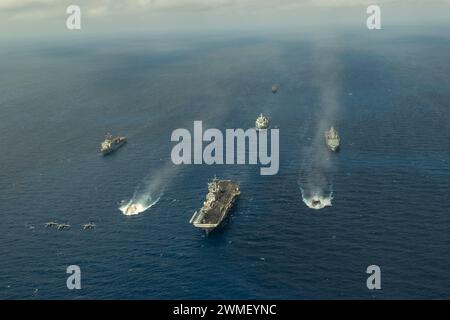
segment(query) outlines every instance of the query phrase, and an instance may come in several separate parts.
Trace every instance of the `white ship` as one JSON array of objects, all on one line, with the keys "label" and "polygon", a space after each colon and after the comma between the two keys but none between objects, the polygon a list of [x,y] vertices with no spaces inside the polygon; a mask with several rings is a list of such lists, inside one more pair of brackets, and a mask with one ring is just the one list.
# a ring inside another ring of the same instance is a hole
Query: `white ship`
[{"label": "white ship", "polygon": [[340,145],[340,138],[337,132],[332,125],[331,128],[327,131],[325,133],[326,145],[327,143],[328,148],[334,152],[338,150]]},{"label": "white ship", "polygon": [[273,94],[277,93],[279,88],[279,85],[277,84],[273,84],[271,89]]},{"label": "white ship", "polygon": [[112,152],[113,152],[122,146],[127,142],[127,138],[118,136],[114,137],[112,135],[108,134],[107,134],[104,141],[101,144],[100,150],[103,155],[106,155]]},{"label": "white ship", "polygon": [[122,210],[122,211],[124,215],[135,215],[139,213],[141,208],[139,207],[137,206],[139,205],[134,204],[130,203],[132,204],[128,204],[120,209]]},{"label": "white ship", "polygon": [[256,129],[260,130],[263,129],[267,129],[269,125],[269,119],[268,117],[263,115],[264,114],[259,114],[261,115],[257,118],[255,123]]}]

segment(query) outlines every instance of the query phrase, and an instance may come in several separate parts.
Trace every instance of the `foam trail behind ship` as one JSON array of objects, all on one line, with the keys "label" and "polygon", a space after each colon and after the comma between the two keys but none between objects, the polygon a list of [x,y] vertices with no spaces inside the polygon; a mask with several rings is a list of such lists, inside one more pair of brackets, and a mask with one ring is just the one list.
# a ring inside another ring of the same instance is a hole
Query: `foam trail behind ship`
[{"label": "foam trail behind ship", "polygon": [[[331,125],[335,125],[336,117],[340,107],[339,98],[340,68],[335,56],[326,55],[331,51],[318,45],[315,64],[315,76],[312,80],[314,85],[318,87],[320,95],[318,112],[314,115],[312,125],[316,126],[312,130],[311,145],[307,146],[303,149],[302,156],[303,161],[299,178],[299,184],[303,201],[309,208],[316,209],[320,209],[332,205],[333,194],[332,190],[333,186],[333,175],[334,167],[332,159],[334,155],[326,148],[324,137],[324,133]],[[314,203],[320,203],[315,206]]]},{"label": "foam trail behind ship", "polygon": [[158,203],[164,193],[165,188],[170,184],[176,171],[176,167],[170,163],[167,163],[162,169],[155,173],[149,173],[136,187],[132,197],[128,200],[123,200],[118,208],[125,215],[136,215],[146,211]]}]

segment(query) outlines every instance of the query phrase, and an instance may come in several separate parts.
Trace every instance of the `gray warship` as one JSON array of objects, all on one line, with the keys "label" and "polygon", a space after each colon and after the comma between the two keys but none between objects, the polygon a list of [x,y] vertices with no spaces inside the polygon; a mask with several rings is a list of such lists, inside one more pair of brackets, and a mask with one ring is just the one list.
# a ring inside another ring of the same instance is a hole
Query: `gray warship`
[{"label": "gray warship", "polygon": [[127,142],[127,137],[113,136],[111,134],[107,134],[104,141],[101,143],[100,152],[104,155],[110,154],[111,153],[115,151],[122,146]]},{"label": "gray warship", "polygon": [[325,133],[325,137],[326,143],[329,149],[334,152],[338,150],[340,145],[340,138],[337,132],[332,125],[331,128],[327,131]]},{"label": "gray warship", "polygon": [[260,114],[260,116],[256,119],[255,124],[256,129],[258,130],[267,129],[269,125],[270,119],[266,116],[262,114]]},{"label": "gray warship", "polygon": [[240,191],[238,183],[228,180],[219,180],[215,177],[208,185],[208,193],[201,209],[195,212],[189,222],[198,228],[204,230],[207,234],[220,225],[226,217],[236,198],[240,195]]}]

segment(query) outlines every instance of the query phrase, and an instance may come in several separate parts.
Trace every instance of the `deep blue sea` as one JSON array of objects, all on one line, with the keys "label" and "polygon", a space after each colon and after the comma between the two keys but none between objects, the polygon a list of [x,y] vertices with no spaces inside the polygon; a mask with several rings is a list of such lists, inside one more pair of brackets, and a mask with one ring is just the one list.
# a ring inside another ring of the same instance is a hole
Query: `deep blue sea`
[{"label": "deep blue sea", "polygon": [[[450,298],[450,31],[446,28],[414,32],[400,29],[377,32],[336,32],[315,37],[306,33],[242,35],[81,37],[0,43],[0,299],[337,299]],[[275,176],[261,176],[256,165],[187,165],[174,168],[170,159],[172,131],[179,128],[193,129],[193,120],[202,120],[205,128],[251,128],[260,112],[270,115],[272,126],[280,128],[280,171]],[[188,223],[193,213],[203,203],[209,180],[215,176],[239,181],[242,193],[226,225],[208,236]],[[163,193],[158,203],[138,216],[125,216],[118,209],[120,201],[130,199],[135,191],[149,186]],[[304,188],[322,188],[332,192],[332,206],[319,210],[308,209],[301,196]],[[99,156],[98,147],[106,132],[128,136],[128,144],[108,157]],[[341,152],[332,155],[324,148],[323,128],[333,124],[342,136]],[[366,267],[377,264],[381,269],[381,290],[369,291],[366,286]],[[77,264],[81,269],[81,290],[66,289],[66,267]],[[71,229],[63,231],[43,227],[50,219],[71,224]],[[81,226],[92,220],[98,227],[84,231]],[[278,94],[271,94],[272,83],[281,84]]]}]

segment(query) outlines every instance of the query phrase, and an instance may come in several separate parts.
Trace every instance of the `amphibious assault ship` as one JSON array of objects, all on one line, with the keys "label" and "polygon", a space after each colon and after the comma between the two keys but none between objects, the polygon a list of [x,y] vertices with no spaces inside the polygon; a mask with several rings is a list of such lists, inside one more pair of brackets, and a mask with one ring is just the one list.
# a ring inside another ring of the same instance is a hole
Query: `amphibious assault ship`
[{"label": "amphibious assault ship", "polygon": [[331,128],[327,131],[325,133],[326,145],[327,143],[328,148],[334,152],[338,150],[340,145],[340,138],[337,132],[332,125]]},{"label": "amphibious assault ship", "polygon": [[259,114],[261,115],[257,118],[255,123],[256,129],[260,130],[263,129],[267,129],[269,125],[269,119],[268,117],[263,115],[264,114]]},{"label": "amphibious assault ship", "polygon": [[101,144],[100,150],[103,155],[106,155],[113,152],[122,146],[127,142],[127,138],[125,137],[115,136],[115,137],[110,134],[107,134],[104,141]]},{"label": "amphibious assault ship", "polygon": [[204,230],[207,234],[220,225],[226,217],[235,200],[240,194],[239,186],[238,183],[228,180],[219,180],[215,177],[208,185],[208,193],[201,209],[195,212],[189,222],[196,227]]}]

